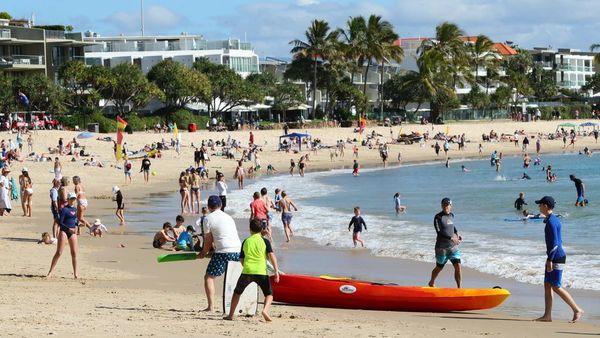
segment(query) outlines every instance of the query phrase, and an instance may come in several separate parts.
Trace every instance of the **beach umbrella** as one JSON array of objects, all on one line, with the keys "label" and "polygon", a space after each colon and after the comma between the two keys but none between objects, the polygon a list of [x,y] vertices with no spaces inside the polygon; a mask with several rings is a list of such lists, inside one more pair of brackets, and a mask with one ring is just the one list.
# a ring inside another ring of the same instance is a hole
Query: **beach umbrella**
[{"label": "beach umbrella", "polygon": [[77,135],[77,139],[85,139],[94,137],[94,134],[86,131],[87,132],[83,132]]}]

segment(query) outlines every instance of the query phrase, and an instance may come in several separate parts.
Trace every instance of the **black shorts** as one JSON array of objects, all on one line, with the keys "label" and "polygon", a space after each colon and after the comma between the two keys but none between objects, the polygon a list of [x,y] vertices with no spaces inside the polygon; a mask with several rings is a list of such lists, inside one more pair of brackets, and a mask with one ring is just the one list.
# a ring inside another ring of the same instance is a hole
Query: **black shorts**
[{"label": "black shorts", "polygon": [[225,208],[227,203],[227,199],[226,196],[219,196],[219,197],[221,200],[221,209],[223,212]]},{"label": "black shorts", "polygon": [[156,248],[161,248],[162,244],[160,240],[154,240],[153,243],[153,247]]},{"label": "black shorts", "polygon": [[272,291],[269,276],[265,275],[241,274],[240,278],[239,278],[234,291],[235,294],[240,295],[242,294],[247,286],[253,282],[255,282],[261,289],[265,297],[271,295],[272,295]]}]

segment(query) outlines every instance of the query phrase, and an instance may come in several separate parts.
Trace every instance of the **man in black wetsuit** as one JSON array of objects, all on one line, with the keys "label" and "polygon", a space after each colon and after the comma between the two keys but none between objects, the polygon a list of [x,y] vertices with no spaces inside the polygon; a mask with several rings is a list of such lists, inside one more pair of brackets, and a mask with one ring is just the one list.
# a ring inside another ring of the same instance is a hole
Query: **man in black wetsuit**
[{"label": "man in black wetsuit", "polygon": [[435,215],[434,220],[434,227],[437,234],[435,247],[436,265],[431,274],[431,279],[428,284],[431,288],[435,286],[435,280],[446,264],[449,260],[453,264],[455,271],[454,277],[458,288],[461,288],[462,273],[461,272],[461,254],[458,247],[462,239],[454,225],[454,215],[451,211],[452,207],[452,203],[450,199],[446,197],[441,202],[442,211]]}]

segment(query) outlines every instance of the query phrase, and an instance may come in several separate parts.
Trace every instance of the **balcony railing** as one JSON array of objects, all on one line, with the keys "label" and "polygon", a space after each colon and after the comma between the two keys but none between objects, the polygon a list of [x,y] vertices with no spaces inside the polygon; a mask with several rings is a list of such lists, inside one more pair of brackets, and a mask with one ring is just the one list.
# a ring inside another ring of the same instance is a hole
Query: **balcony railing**
[{"label": "balcony railing", "polygon": [[45,30],[45,38],[48,39],[65,39],[65,32],[63,31],[49,30]]},{"label": "balcony railing", "polygon": [[8,29],[3,29],[1,30],[0,31],[0,39],[10,39],[11,37],[11,31]]},{"label": "balcony railing", "polygon": [[578,83],[574,81],[560,81],[559,83],[558,81],[558,86],[563,87],[578,87]]},{"label": "balcony railing", "polygon": [[38,65],[45,65],[44,56],[18,55],[13,55],[11,56],[0,56],[0,67],[12,67],[17,66]]}]

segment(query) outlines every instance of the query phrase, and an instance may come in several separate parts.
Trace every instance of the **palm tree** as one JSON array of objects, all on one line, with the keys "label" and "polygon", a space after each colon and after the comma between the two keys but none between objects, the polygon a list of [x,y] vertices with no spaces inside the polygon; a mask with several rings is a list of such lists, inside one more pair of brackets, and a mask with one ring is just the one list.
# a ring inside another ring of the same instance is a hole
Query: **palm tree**
[{"label": "palm tree", "polygon": [[349,64],[349,70],[351,73],[351,83],[354,84],[354,77],[356,72],[359,72],[364,63],[364,57],[366,53],[364,49],[366,34],[366,21],[364,17],[359,16],[357,17],[351,17],[346,23],[347,26],[345,30],[340,30],[344,42],[343,47],[345,56]]},{"label": "palm tree", "polygon": [[484,69],[488,72],[493,72],[498,69],[499,65],[498,63],[499,61],[496,51],[494,47],[494,43],[485,35],[478,35],[473,43],[469,45],[469,51],[471,60],[474,70],[475,77],[474,82],[476,85],[478,82],[478,72],[480,68]]},{"label": "palm tree", "polygon": [[398,63],[402,62],[404,55],[403,49],[401,47],[398,43],[399,36],[393,31],[393,27],[390,26],[390,29],[387,29],[381,32],[380,39],[381,52],[380,58],[376,60],[381,64],[381,69],[379,90],[380,112],[380,119],[383,120],[383,93],[384,71],[385,63],[388,62],[394,61]]},{"label": "palm tree", "polygon": [[289,43],[294,46],[290,51],[297,57],[308,57],[313,59],[312,104],[313,108],[312,113],[314,119],[316,109],[317,70],[318,60],[320,58],[325,61],[326,54],[332,50],[332,45],[334,45],[338,38],[339,34],[337,30],[331,31],[328,22],[321,20],[313,20],[311,25],[305,33],[306,41],[295,39]]},{"label": "palm tree", "polygon": [[426,87],[432,96],[431,103],[431,118],[434,122],[450,99],[455,98],[455,89],[458,84],[463,84],[472,80],[470,60],[465,43],[462,37],[464,33],[456,24],[445,22],[436,27],[436,34],[435,38],[425,40],[419,48],[419,58],[418,63],[420,68],[419,72],[424,72],[423,78],[426,82]]},{"label": "palm tree", "polygon": [[[600,68],[600,53],[597,53],[594,57],[594,62],[597,68]],[[596,49],[600,49],[600,43],[595,43],[590,46],[590,51],[595,51]]]}]

